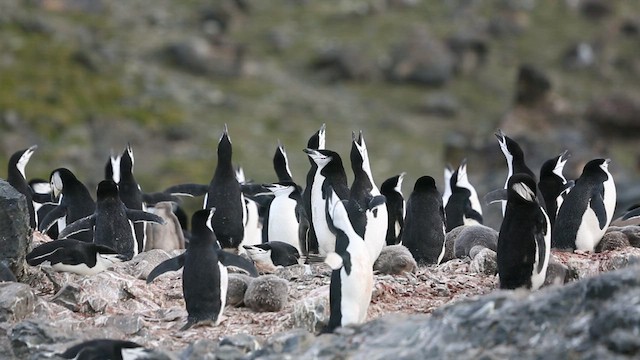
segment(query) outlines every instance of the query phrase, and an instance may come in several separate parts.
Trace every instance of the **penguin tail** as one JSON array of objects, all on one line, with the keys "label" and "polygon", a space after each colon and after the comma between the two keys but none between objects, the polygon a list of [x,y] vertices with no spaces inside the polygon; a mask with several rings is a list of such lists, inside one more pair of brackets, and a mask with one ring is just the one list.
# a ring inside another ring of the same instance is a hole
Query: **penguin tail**
[{"label": "penguin tail", "polygon": [[336,270],[340,269],[343,265],[343,260],[341,256],[334,252],[327,254],[326,258],[325,258],[324,262],[332,268],[332,270]]}]

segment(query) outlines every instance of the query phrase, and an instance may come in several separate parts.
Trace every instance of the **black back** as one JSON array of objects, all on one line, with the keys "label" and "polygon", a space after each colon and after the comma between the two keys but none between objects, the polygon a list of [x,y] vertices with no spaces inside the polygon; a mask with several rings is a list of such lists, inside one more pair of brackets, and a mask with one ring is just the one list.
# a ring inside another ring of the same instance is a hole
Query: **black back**
[{"label": "black back", "polygon": [[135,241],[126,212],[127,208],[120,198],[119,195],[118,187],[113,180],[103,180],[98,184],[97,193],[97,200],[95,214],[95,243],[115,249],[120,254],[124,255],[127,259],[131,259],[134,254]]},{"label": "black back", "polygon": [[207,201],[204,209],[217,208],[212,219],[212,225],[217,239],[223,248],[238,248],[244,236],[243,211],[244,205],[242,201],[241,190],[240,184],[237,180],[232,163],[232,145],[226,128],[219,142],[217,151],[218,161],[216,168],[207,193]]},{"label": "black back", "polygon": [[[497,259],[500,282],[500,289],[512,289],[523,287],[530,288],[536,250],[536,238],[543,237],[546,232],[546,219],[535,196],[536,186],[535,180],[529,175],[521,173],[513,175],[509,180],[507,191],[507,203],[504,218],[499,232],[497,250]],[[533,193],[533,201],[528,201],[520,196],[512,187],[517,183],[521,183],[527,186]],[[545,249],[540,249],[540,254],[543,254]],[[541,261],[538,266],[543,266]]]},{"label": "black back", "polygon": [[283,145],[279,144],[274,155],[273,160],[273,165],[279,182],[289,181],[293,181],[291,173],[289,171],[288,159]]},{"label": "black back", "polygon": [[371,192],[373,188],[373,185],[363,167],[364,160],[361,155],[356,146],[356,142],[361,146],[362,132],[358,138],[353,134],[352,144],[350,152],[351,167],[354,174],[354,179],[351,186],[350,193],[350,199],[356,201],[362,208],[366,208],[367,199],[371,197]]},{"label": "black back", "polygon": [[445,221],[445,215],[442,203],[442,199],[441,195],[437,189],[433,178],[429,176],[422,176],[416,182],[413,190],[407,202],[407,209],[404,226],[402,234],[402,244],[407,247],[414,257],[417,262],[421,264],[436,264],[441,253],[445,237],[444,229]]},{"label": "black back", "polygon": [[553,229],[558,208],[557,207],[557,199],[566,188],[564,180],[553,172],[562,155],[560,155],[546,161],[542,166],[540,172],[540,180],[538,184],[538,188],[544,202],[544,206],[549,217],[552,229]]},{"label": "black back", "polygon": [[221,309],[220,271],[218,263],[216,234],[207,227],[206,222],[209,216],[210,210],[200,210],[193,213],[191,224],[192,234],[189,247],[185,253],[183,276],[183,293],[188,314],[188,323],[194,323],[204,320],[216,320]]},{"label": "black back", "polygon": [[456,169],[452,174],[450,181],[451,194],[445,208],[446,222],[446,230],[447,232],[459,226],[464,225],[464,218],[470,218],[482,223],[482,215],[472,208],[471,199],[471,191],[468,189],[457,185],[459,169]]},{"label": "black back", "polygon": [[346,173],[340,155],[336,152],[324,149],[326,150],[317,150],[325,156],[330,156],[331,160],[320,170],[321,174],[325,177],[325,181],[323,185],[323,188],[330,186],[342,201],[350,198],[350,190],[348,186]]},{"label": "black back", "polygon": [[136,343],[124,340],[102,339],[94,339],[72,346],[59,356],[65,359],[92,360],[123,360],[122,351],[124,349],[142,348],[142,346]]},{"label": "black back", "polygon": [[536,181],[536,176],[530,168],[526,165],[524,153],[522,149],[516,141],[505,135],[505,137],[507,148],[513,157],[513,174],[524,173],[532,177],[533,180]]},{"label": "black back", "polygon": [[387,245],[393,245],[398,244],[401,234],[396,235],[395,231],[396,223],[400,224],[400,233],[402,232],[402,228],[404,224],[404,199],[403,195],[395,190],[403,174],[391,177],[383,182],[380,188],[381,194],[385,196],[388,212],[388,225],[386,239]]},{"label": "black back", "polygon": [[576,249],[575,243],[577,232],[581,224],[583,215],[588,208],[591,197],[597,194],[604,197],[604,189],[603,184],[607,179],[607,175],[599,166],[606,160],[602,159],[595,159],[590,161],[584,166],[582,174],[575,182],[574,186],[565,198],[557,214],[554,227],[552,233],[552,247],[562,249]]},{"label": "black back", "polygon": [[[119,197],[128,209],[143,210],[143,195],[139,185],[136,180],[133,171],[134,163],[133,152],[130,144],[128,144],[122,154],[120,161],[120,180],[118,184]],[[144,222],[134,223],[134,228],[136,245],[139,253],[143,251],[144,247],[144,229],[146,224]]]},{"label": "black back", "polygon": [[297,264],[300,257],[298,250],[293,246],[287,243],[280,241],[271,241],[266,243],[255,245],[257,247],[262,249],[271,251],[271,260],[275,266],[289,266]]}]

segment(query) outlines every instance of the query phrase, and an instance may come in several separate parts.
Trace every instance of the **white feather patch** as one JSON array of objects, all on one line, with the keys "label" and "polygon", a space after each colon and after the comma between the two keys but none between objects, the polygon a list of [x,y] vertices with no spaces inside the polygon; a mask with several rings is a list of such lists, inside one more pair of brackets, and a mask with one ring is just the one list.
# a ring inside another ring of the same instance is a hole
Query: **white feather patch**
[{"label": "white feather patch", "polygon": [[512,188],[519,196],[528,201],[532,202],[535,198],[535,194],[529,187],[522,183],[517,183],[512,186]]},{"label": "white feather patch", "polygon": [[332,253],[328,253],[325,259],[325,263],[330,266],[332,270],[337,270],[343,267],[343,260],[341,256],[334,252],[330,252]]}]

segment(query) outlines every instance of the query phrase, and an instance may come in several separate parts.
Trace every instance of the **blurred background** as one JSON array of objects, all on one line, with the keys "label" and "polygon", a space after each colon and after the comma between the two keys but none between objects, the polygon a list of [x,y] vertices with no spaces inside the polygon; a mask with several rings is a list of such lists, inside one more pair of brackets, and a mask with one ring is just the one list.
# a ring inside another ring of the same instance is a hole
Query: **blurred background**
[{"label": "blurred background", "polygon": [[[596,157],[611,157],[610,169],[618,186],[618,211],[640,200],[639,176],[640,146],[640,2],[608,0],[357,0],[325,1],[285,0],[183,0],[1,0],[0,9],[0,160],[5,164],[13,152],[35,144],[39,146],[27,168],[27,177],[47,178],[56,167],[68,167],[93,190],[104,175],[104,165],[111,151],[120,153],[129,141],[135,152],[135,174],[144,191],[151,192],[184,182],[208,183],[216,165],[216,145],[226,122],[234,148],[234,163],[243,167],[247,178],[260,182],[276,181],[271,161],[279,139],[287,150],[296,182],[303,184],[309,164],[303,151],[308,139],[324,122],[327,126],[327,147],[342,154],[350,181],[352,177],[348,155],[352,131],[364,130],[376,183],[403,171],[407,172],[403,189],[407,198],[418,176],[433,175],[442,191],[444,164],[456,166],[467,157],[469,176],[481,195],[504,184],[507,166],[494,134],[499,128],[522,145],[529,165],[537,173],[542,163],[567,148],[572,156],[564,172],[569,179],[578,177],[585,162]],[[488,224],[497,228],[499,207],[486,208]]]}]

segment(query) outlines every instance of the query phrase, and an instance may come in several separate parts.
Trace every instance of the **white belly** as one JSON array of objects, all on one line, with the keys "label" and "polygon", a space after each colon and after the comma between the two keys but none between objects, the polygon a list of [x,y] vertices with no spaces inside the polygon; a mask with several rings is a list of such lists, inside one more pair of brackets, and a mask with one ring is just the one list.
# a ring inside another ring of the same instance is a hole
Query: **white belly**
[{"label": "white belly", "polygon": [[325,257],[327,253],[335,251],[335,235],[330,230],[328,226],[325,205],[325,201],[322,197],[322,183],[324,182],[325,178],[317,173],[315,174],[311,195],[311,208],[313,225],[319,247],[319,254]]},{"label": "white belly", "polygon": [[285,242],[295,247],[300,251],[298,232],[299,225],[296,218],[295,212],[296,202],[290,199],[285,199],[275,198],[271,206],[271,209],[269,213],[269,222],[268,226],[269,234],[269,241],[280,241]]},{"label": "white belly", "polygon": [[388,225],[388,211],[385,203],[377,208],[377,213],[374,218],[373,212],[369,211],[367,213],[367,225],[365,233],[365,245],[369,253],[370,259],[372,259],[372,264],[377,259],[382,249],[386,243],[386,236]]},{"label": "white belly", "polygon": [[365,321],[372,294],[373,282],[372,262],[369,258],[367,250],[363,243],[353,244],[350,242],[348,250],[351,255],[351,259],[352,265],[351,272],[348,277],[344,268],[340,269],[342,283],[341,306],[341,310],[342,318],[341,325],[358,324]]}]

